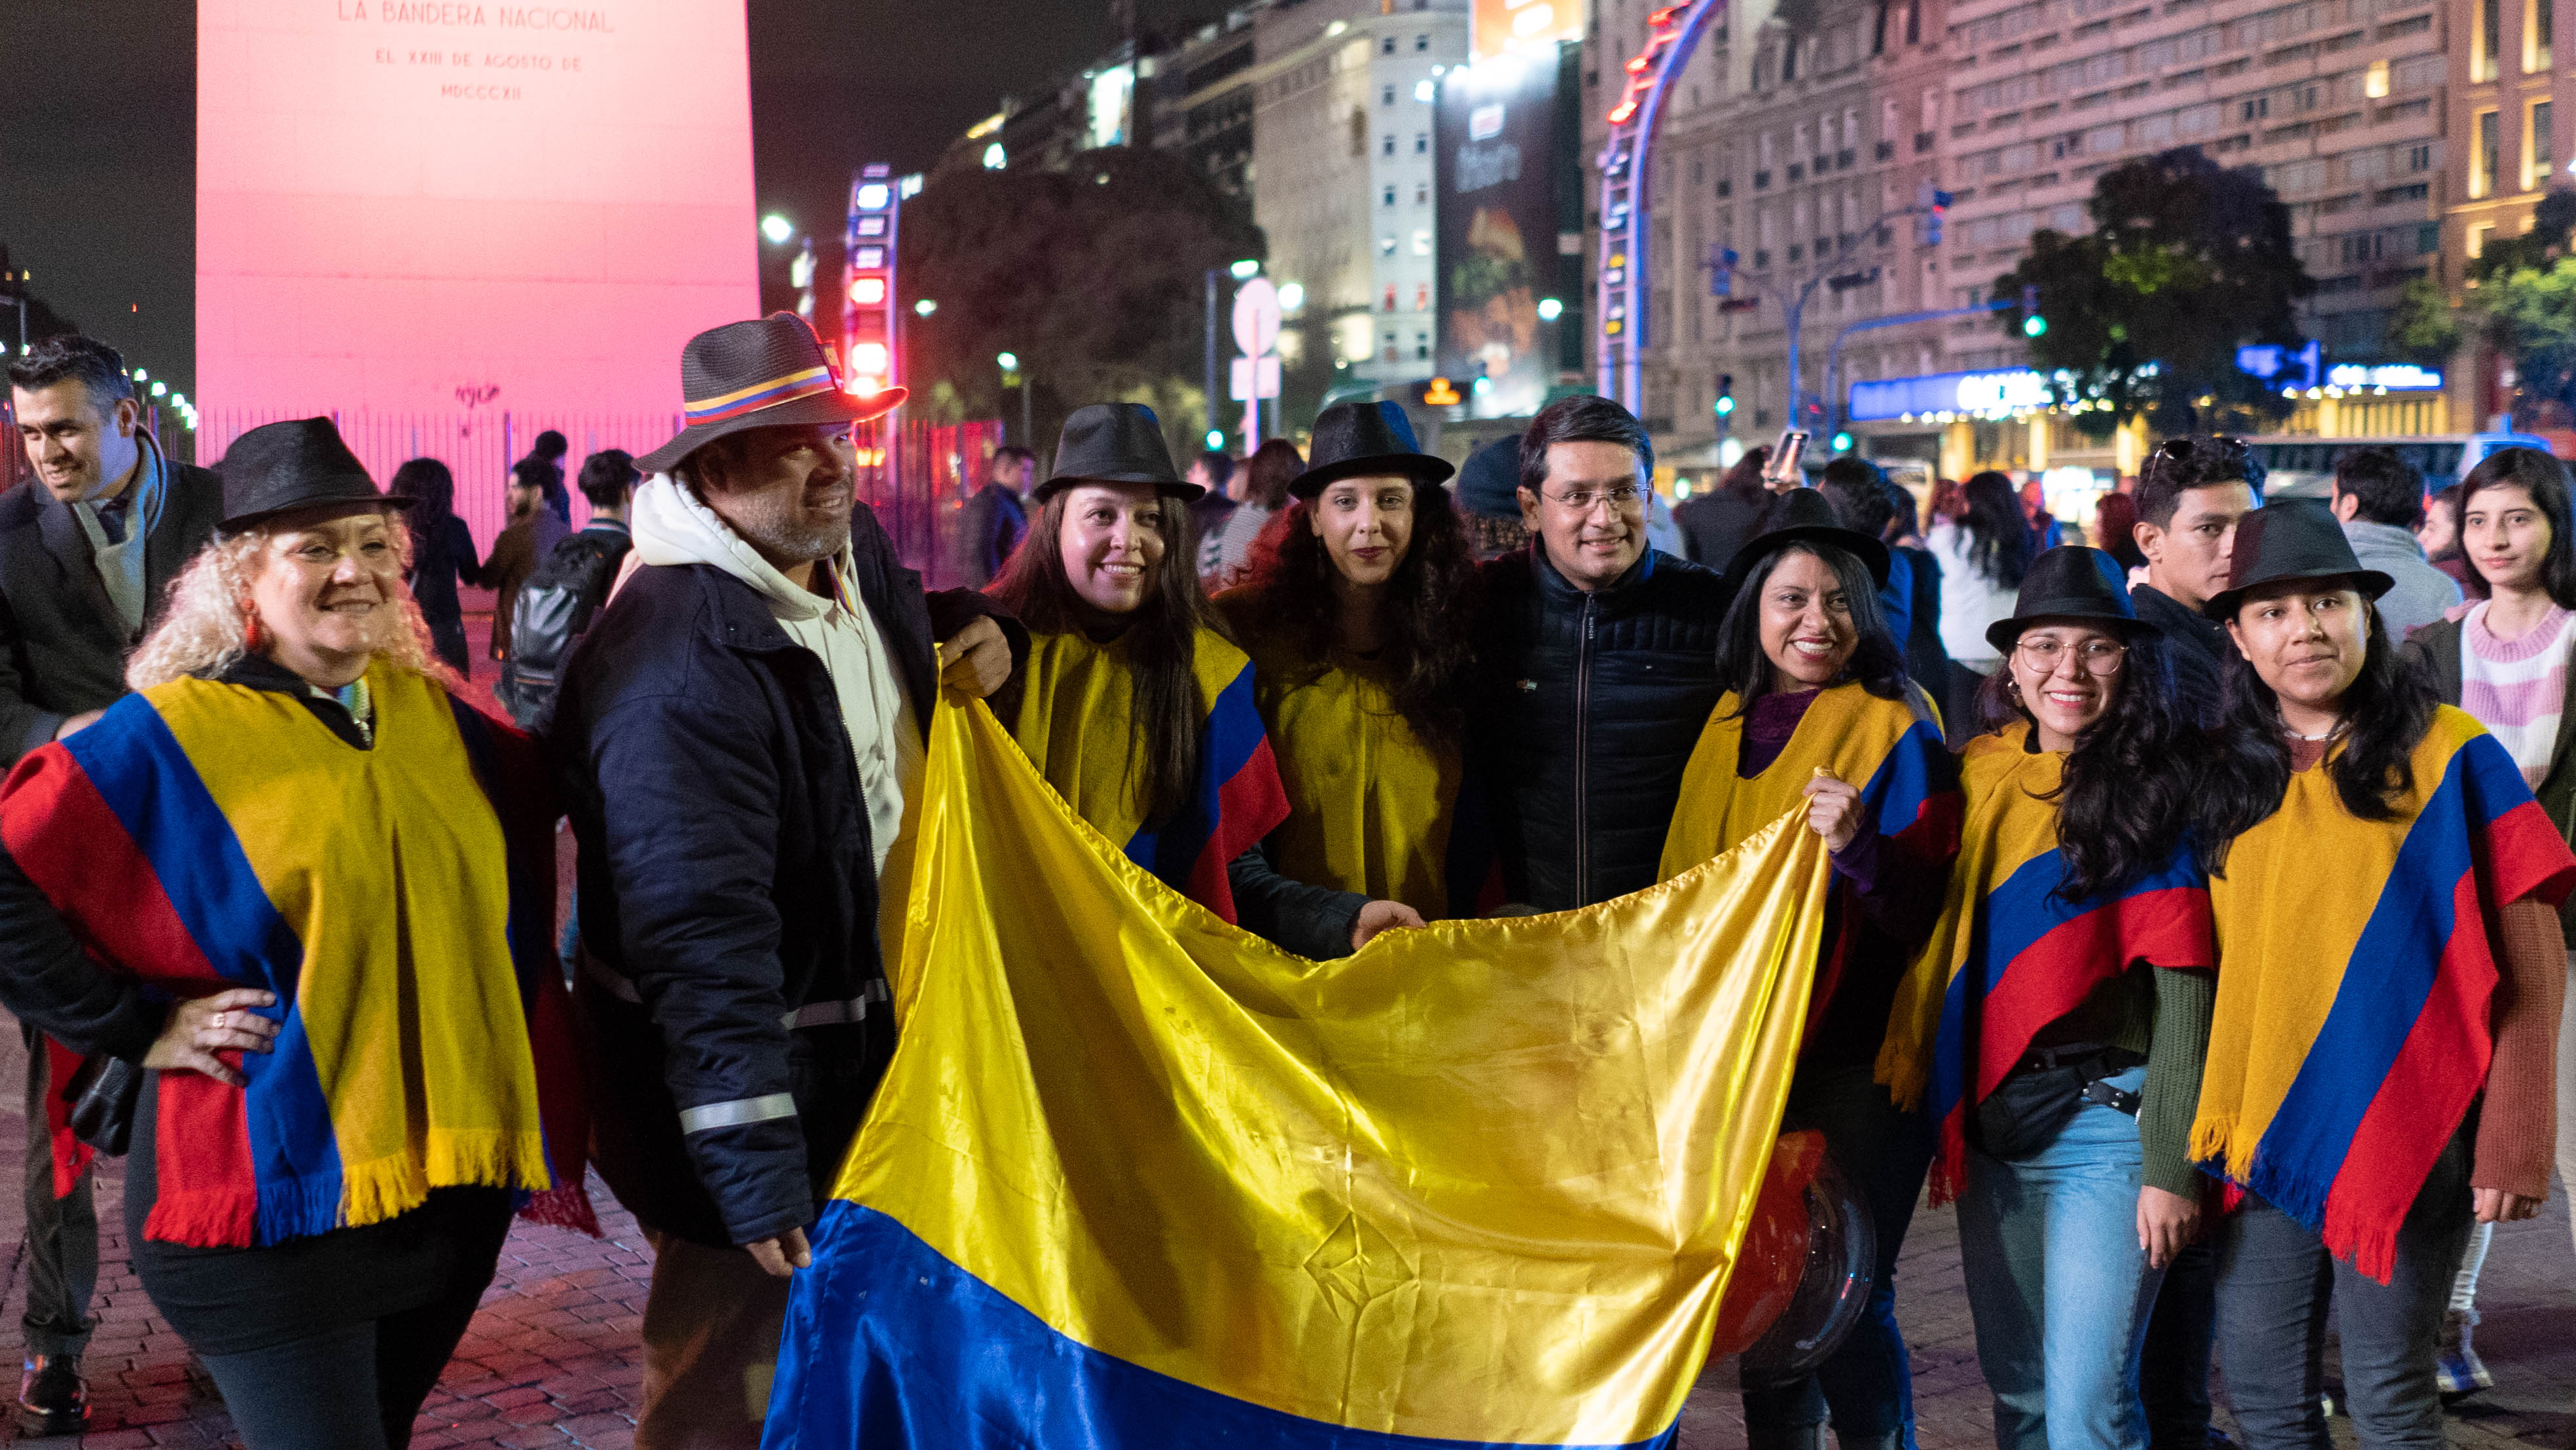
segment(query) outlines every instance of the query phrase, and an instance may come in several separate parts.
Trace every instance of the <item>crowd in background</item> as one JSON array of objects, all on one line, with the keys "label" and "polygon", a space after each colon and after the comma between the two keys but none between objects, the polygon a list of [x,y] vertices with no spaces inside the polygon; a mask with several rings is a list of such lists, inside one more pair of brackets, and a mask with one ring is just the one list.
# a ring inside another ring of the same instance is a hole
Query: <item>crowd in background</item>
[{"label": "crowd in background", "polygon": [[[686,426],[648,455],[594,454],[579,472],[592,521],[571,533],[559,436],[514,468],[509,527],[478,562],[443,465],[417,459],[380,489],[324,418],[246,432],[213,472],[166,461],[141,429],[121,358],[85,338],[45,342],[9,368],[34,485],[0,499],[0,732],[18,764],[0,793],[0,997],[31,1034],[30,1290],[22,1414],[76,1429],[97,1253],[88,1154],[125,1151],[127,1236],[145,1292],[209,1368],[250,1448],[399,1446],[491,1276],[512,1213],[584,1226],[590,1163],[653,1240],[639,1447],[756,1445],[781,1339],[835,1332],[785,1312],[794,1275],[843,1248],[817,1216],[897,1041],[878,922],[911,849],[940,692],[982,700],[1053,789],[1140,868],[1224,919],[1316,960],[1440,918],[1582,909],[1683,874],[1795,812],[1831,854],[1828,917],[1788,1121],[1818,1130],[1876,1232],[1875,1273],[1858,1327],[1811,1375],[1743,1392],[1752,1450],[1913,1450],[1915,1429],[1896,1263],[1924,1195],[1958,1211],[1979,1355],[2004,1450],[2208,1450],[2213,1353],[2252,1450],[2324,1450],[2328,1316],[2341,1334],[2338,1404],[2369,1447],[2440,1444],[2443,1397],[2481,1388],[2474,1290],[2494,1223],[2531,1217],[2571,1162],[2576,1035],[2565,1023],[2576,824],[2576,532],[2565,465],[2526,448],[2489,457],[2427,514],[2423,480],[2390,454],[2348,456],[2328,500],[2273,500],[2243,443],[2175,438],[2096,514],[2096,549],[2001,472],[1913,496],[1857,457],[1771,486],[1758,449],[1705,497],[1665,510],[1644,426],[1608,399],[1569,397],[1453,468],[1383,402],[1325,409],[1309,441],[1174,465],[1159,418],[1135,403],[1077,409],[1049,463],[1006,448],[961,508],[962,589],[927,591],[855,492],[851,427],[904,401],[843,393],[811,329],[785,314],[701,333],[679,359]],[[493,587],[507,727],[467,704],[459,584]],[[578,847],[574,917],[556,932],[553,838],[564,819]]]}]

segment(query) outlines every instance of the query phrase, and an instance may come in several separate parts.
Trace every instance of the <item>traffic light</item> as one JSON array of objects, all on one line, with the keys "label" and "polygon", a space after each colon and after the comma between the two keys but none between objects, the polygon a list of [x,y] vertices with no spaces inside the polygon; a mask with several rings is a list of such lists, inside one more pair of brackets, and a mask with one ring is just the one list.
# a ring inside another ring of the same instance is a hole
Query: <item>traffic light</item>
[{"label": "traffic light", "polygon": [[1924,241],[1925,246],[1939,246],[1942,240],[1943,224],[1947,208],[1953,203],[1952,193],[1937,188],[1926,182],[1919,187],[1917,204],[1925,214]]},{"label": "traffic light", "polygon": [[1713,408],[1717,422],[1717,427],[1722,433],[1728,426],[1736,405],[1732,393],[1732,373],[1722,373],[1719,377]]},{"label": "traffic light", "polygon": [[2022,290],[2021,308],[2024,318],[2020,328],[2027,338],[2036,339],[2044,336],[2048,329],[2048,322],[2039,309],[2038,287],[2026,285]]},{"label": "traffic light", "polygon": [[1712,245],[1709,258],[1710,282],[1710,296],[1727,299],[1732,296],[1732,275],[1740,257],[1734,249],[1720,245]]},{"label": "traffic light", "polygon": [[1832,451],[1838,455],[1851,451],[1854,442],[1853,435],[1846,430],[1835,432],[1831,440]]},{"label": "traffic light", "polygon": [[898,321],[895,314],[897,237],[901,191],[892,178],[890,165],[875,163],[864,166],[852,180],[846,237],[842,319],[843,388],[855,396],[871,396],[897,384],[900,367]]}]

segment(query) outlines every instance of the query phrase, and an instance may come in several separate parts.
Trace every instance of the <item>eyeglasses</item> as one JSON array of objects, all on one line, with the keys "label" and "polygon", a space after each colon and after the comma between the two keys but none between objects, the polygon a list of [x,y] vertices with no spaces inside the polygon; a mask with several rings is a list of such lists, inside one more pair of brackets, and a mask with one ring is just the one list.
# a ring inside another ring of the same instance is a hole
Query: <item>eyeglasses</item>
[{"label": "eyeglasses", "polygon": [[1616,512],[1625,512],[1638,505],[1645,495],[1644,490],[1634,485],[1623,484],[1603,490],[1578,490],[1563,494],[1542,494],[1550,501],[1578,513],[1589,513],[1606,500]]},{"label": "eyeglasses", "polygon": [[[2125,644],[2099,638],[2085,641],[2074,652],[2081,671],[2096,676],[2106,676],[2117,673],[2123,666],[2128,648]],[[2044,674],[2055,672],[2067,655],[2067,647],[2063,641],[2053,638],[2044,637],[2021,641],[2016,650],[2031,666]]]}]

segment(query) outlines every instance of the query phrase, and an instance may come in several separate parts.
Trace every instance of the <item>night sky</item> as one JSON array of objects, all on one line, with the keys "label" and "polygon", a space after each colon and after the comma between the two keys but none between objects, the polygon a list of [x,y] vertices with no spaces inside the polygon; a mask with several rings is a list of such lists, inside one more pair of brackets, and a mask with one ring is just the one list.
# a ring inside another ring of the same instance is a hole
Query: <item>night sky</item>
[{"label": "night sky", "polygon": [[[0,4],[0,241],[45,301],[185,392],[193,382],[194,6],[180,0],[8,0]],[[1107,0],[991,0],[901,5],[875,0],[748,0],[756,189],[760,210],[784,212],[809,229],[835,231],[851,170],[865,161],[891,161],[899,173],[928,167],[951,140],[1009,95],[1036,96],[1098,56],[1114,39]],[[783,298],[786,257],[764,247],[764,279],[773,305]],[[1185,0],[1145,0],[1146,21],[1167,10],[1208,8]],[[0,326],[14,335],[15,311],[0,311]]]}]

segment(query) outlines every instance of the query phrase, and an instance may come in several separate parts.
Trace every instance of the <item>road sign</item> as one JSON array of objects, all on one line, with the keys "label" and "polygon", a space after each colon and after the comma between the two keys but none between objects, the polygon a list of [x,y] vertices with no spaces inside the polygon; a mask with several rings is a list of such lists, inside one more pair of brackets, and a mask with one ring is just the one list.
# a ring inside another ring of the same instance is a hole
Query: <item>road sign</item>
[{"label": "road sign", "polygon": [[1256,398],[1276,398],[1281,393],[1281,359],[1274,354],[1257,358],[1241,357],[1232,360],[1230,397],[1236,400],[1249,401]]},{"label": "road sign", "polygon": [[1245,355],[1255,357],[1270,353],[1281,331],[1282,313],[1275,286],[1265,277],[1255,277],[1237,288],[1232,315],[1232,334]]}]

